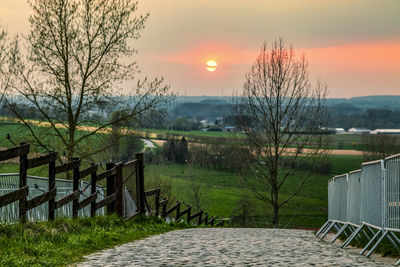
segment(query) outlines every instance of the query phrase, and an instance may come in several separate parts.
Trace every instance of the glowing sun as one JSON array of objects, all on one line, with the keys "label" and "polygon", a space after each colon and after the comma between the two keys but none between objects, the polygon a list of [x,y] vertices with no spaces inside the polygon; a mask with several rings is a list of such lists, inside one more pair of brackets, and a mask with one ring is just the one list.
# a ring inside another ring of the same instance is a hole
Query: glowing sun
[{"label": "glowing sun", "polygon": [[215,60],[208,60],[206,63],[206,67],[207,71],[212,72],[216,71],[218,64]]}]

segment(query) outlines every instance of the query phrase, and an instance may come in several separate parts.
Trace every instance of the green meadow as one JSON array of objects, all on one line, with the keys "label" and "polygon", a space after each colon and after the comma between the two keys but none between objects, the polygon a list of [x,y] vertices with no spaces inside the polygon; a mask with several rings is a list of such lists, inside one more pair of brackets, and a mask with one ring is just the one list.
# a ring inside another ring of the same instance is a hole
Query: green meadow
[{"label": "green meadow", "polygon": [[[221,218],[235,218],[237,224],[242,225],[263,227],[268,226],[271,208],[255,197],[238,176],[232,172],[221,170],[216,170],[181,164],[171,164],[167,163],[162,165],[148,164],[145,169],[145,177],[148,189],[159,184],[156,180],[166,180],[168,185],[168,197],[173,201],[180,200],[188,205],[197,202],[201,208],[211,215]],[[362,161],[362,156],[332,155],[327,157],[331,165],[330,175],[312,175],[298,195],[291,200],[288,205],[281,208],[281,227],[309,227],[313,228],[318,227],[327,219],[327,181],[335,175],[341,174],[352,170],[359,169]],[[5,136],[10,132],[13,142],[22,142],[29,134],[21,124],[0,124],[0,147],[12,147],[13,145]],[[302,171],[298,171],[290,178],[282,189],[281,200],[295,189],[299,176],[303,175]],[[13,173],[18,172],[18,165],[14,163],[4,163],[0,164],[0,173]],[[189,133],[212,137],[232,136],[230,133],[212,132],[200,132]],[[353,136],[337,135],[339,142],[350,142],[361,141],[361,136]],[[28,171],[30,175],[47,176],[47,169],[39,167]],[[199,188],[196,197],[194,187]]]},{"label": "green meadow", "polygon": [[[193,184],[197,182],[200,186],[200,207],[211,215],[226,218],[236,218],[233,223],[242,224],[249,226],[262,227],[269,226],[270,216],[271,216],[270,209],[265,203],[256,198],[252,191],[250,191],[237,175],[231,172],[219,170],[213,170],[181,164],[168,164],[158,165],[152,164],[145,167],[145,179],[149,180],[151,185],[156,184],[150,180],[157,179],[169,179],[171,186],[171,191],[176,200],[180,200],[189,205],[196,201],[194,195]],[[345,173],[360,168],[361,157],[357,156],[345,156],[331,155],[328,159],[332,166],[332,175],[312,175],[308,180],[299,194],[290,201],[288,205],[283,207],[281,211],[281,227],[294,228],[315,228],[321,226],[327,218],[327,182],[335,175]],[[282,189],[281,200],[296,188],[298,176],[303,174],[300,170],[297,173],[288,179],[286,184]],[[241,218],[243,214],[248,215],[246,219]],[[147,189],[151,189],[148,184]]]}]

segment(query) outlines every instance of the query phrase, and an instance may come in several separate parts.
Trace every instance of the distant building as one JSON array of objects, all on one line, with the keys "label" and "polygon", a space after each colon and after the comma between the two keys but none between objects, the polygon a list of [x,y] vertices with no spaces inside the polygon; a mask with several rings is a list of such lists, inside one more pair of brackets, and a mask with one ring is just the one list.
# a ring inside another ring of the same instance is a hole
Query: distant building
[{"label": "distant building", "polygon": [[202,125],[204,127],[214,126],[215,125],[214,121],[209,120],[207,119],[208,120],[203,120],[199,121]]},{"label": "distant building", "polygon": [[335,128],[325,127],[321,127],[321,130],[324,131],[332,133],[343,133],[345,132],[344,128]]},{"label": "distant building", "polygon": [[372,131],[371,130],[371,134],[400,134],[400,129],[376,129]]},{"label": "distant building", "polygon": [[372,131],[370,129],[364,128],[351,128],[347,131],[350,133],[357,134],[368,134]]},{"label": "distant building", "polygon": [[235,132],[236,131],[236,127],[234,126],[227,126],[223,128],[223,131],[226,132]]}]

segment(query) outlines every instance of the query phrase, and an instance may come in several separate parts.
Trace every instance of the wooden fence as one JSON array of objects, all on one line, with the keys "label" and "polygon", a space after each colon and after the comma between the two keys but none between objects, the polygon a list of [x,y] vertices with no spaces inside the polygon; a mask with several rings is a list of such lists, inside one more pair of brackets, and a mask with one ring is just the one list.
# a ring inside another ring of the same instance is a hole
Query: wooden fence
[{"label": "wooden fence", "polygon": [[[227,219],[220,219],[217,223],[214,217],[209,218],[208,214],[201,210],[191,215],[191,205],[181,211],[181,202],[177,202],[170,207],[167,199],[160,200],[161,191],[159,188],[145,191],[144,180],[144,171],[143,154],[139,153],[135,154],[135,159],[125,163],[106,163],[106,171],[98,173],[98,164],[94,164],[80,171],[81,164],[81,160],[77,158],[70,162],[56,167],[57,153],[53,152],[36,158],[28,158],[30,148],[29,144],[22,144],[15,147],[0,151],[0,162],[10,159],[19,157],[19,189],[1,196],[0,197],[0,207],[19,201],[19,205],[18,215],[21,222],[27,221],[27,211],[48,202],[48,220],[54,220],[55,216],[55,210],[64,206],[72,202],[72,217],[77,219],[79,210],[90,205],[90,213],[92,217],[96,215],[96,210],[106,206],[107,214],[115,213],[119,216],[123,217],[123,188],[128,179],[135,179],[135,199],[137,207],[137,212],[126,219],[128,220],[141,213],[156,216],[160,216],[164,219],[175,212],[175,220],[181,220],[185,214],[188,223],[197,218],[197,225],[203,224],[215,226],[222,226]],[[29,189],[27,185],[27,173],[29,169],[47,165],[48,169],[48,191],[32,199],[28,200]],[[55,180],[56,175],[60,174],[72,171],[73,181],[73,193],[56,200],[57,191]],[[79,197],[82,192],[79,188],[79,180],[90,176],[90,196],[79,202]],[[97,183],[105,179],[106,181],[106,196],[97,203],[97,193],[96,189]],[[135,176],[130,175],[124,181],[123,172],[125,168],[133,168]],[[148,201],[149,197],[154,197],[154,209],[151,208]]]}]

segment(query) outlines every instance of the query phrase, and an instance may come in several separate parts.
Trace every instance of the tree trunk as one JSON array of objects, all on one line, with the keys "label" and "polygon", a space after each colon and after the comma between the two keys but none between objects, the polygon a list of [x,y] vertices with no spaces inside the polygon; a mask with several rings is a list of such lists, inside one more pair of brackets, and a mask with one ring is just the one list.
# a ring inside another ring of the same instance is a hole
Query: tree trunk
[{"label": "tree trunk", "polygon": [[279,215],[279,209],[278,205],[275,205],[274,203],[273,208],[273,219],[272,217],[273,228],[278,228],[279,226],[278,227]]}]

